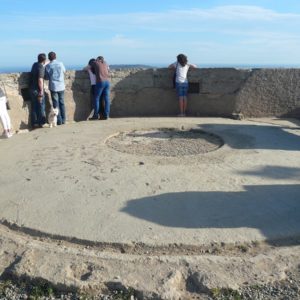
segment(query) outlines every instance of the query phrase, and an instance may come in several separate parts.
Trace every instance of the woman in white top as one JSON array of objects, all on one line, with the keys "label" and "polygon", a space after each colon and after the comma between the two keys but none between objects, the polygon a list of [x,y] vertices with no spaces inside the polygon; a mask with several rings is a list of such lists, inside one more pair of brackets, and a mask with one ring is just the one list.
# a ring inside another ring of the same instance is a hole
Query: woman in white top
[{"label": "woman in white top", "polygon": [[92,112],[94,109],[93,104],[93,100],[95,95],[96,77],[95,73],[92,68],[92,64],[97,60],[93,58],[91,59],[90,59],[88,64],[87,66],[83,68],[83,70],[88,72],[90,78],[91,90],[91,104]]},{"label": "woman in white top", "polygon": [[187,106],[187,102],[188,84],[187,75],[189,68],[197,68],[197,66],[193,64],[188,64],[187,56],[183,54],[179,54],[177,57],[177,62],[173,63],[168,68],[175,69],[176,77],[176,88],[177,94],[179,98],[179,108],[180,112],[179,116],[185,116]]},{"label": "woman in white top", "polygon": [[9,115],[8,115],[6,103],[7,103],[7,99],[2,89],[0,87],[0,116],[1,122],[3,126],[4,132],[5,137],[8,138],[12,136],[11,123]]}]

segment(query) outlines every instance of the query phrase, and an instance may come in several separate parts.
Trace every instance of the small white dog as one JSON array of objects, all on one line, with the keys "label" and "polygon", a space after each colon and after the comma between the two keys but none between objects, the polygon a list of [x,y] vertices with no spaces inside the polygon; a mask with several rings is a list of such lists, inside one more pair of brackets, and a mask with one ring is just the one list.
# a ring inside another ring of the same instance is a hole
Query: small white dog
[{"label": "small white dog", "polygon": [[51,129],[54,125],[55,128],[57,125],[57,117],[59,112],[58,108],[55,108],[51,107],[50,114],[49,112],[48,119],[49,126]]}]

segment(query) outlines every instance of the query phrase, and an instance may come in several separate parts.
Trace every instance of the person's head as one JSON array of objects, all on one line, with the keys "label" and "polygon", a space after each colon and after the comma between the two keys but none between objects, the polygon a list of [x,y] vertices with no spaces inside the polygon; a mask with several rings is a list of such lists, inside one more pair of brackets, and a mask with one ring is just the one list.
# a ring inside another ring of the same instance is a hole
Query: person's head
[{"label": "person's head", "polygon": [[185,66],[187,64],[188,60],[187,61],[187,56],[183,54],[179,54],[177,57],[177,61],[181,66]]},{"label": "person's head", "polygon": [[97,60],[93,58],[89,60],[88,65],[91,66],[92,66],[92,64]]},{"label": "person's head", "polygon": [[52,51],[48,53],[48,58],[51,62],[52,61],[56,59],[56,53]]},{"label": "person's head", "polygon": [[37,55],[39,56],[37,58],[39,63],[45,63],[46,59],[46,54],[45,53],[41,53]]},{"label": "person's head", "polygon": [[98,56],[97,59],[97,61],[99,61],[103,63],[104,61],[104,57],[102,56]]}]

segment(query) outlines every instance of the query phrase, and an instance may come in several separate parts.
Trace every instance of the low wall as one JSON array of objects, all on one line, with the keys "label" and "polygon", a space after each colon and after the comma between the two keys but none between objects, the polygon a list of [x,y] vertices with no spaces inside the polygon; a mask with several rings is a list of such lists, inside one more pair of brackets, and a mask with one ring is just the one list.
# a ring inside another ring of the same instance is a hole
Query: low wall
[{"label": "low wall", "polygon": [[[190,89],[187,115],[196,116],[208,116],[231,117],[237,114],[241,114],[246,117],[264,117],[268,116],[285,117],[300,117],[300,69],[242,69],[222,68],[204,69],[200,68],[189,72]],[[175,91],[172,87],[172,71],[165,69],[126,69],[111,71],[111,117],[148,116],[170,116],[178,114],[178,106]],[[29,73],[22,73],[18,74],[0,74],[0,81],[5,87],[11,106],[10,115],[15,129],[28,128],[30,113],[30,103],[28,93]],[[77,121],[86,120],[90,112],[90,85],[88,75],[85,71],[67,71],[65,76],[66,82],[65,101],[68,121]],[[51,100],[47,99],[47,110],[49,110]]]}]

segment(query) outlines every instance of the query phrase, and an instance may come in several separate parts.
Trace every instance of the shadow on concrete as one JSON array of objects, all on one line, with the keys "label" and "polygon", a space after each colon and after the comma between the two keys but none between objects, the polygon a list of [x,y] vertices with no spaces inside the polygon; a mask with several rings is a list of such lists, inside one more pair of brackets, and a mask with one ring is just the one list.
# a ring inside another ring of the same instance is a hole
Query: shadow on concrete
[{"label": "shadow on concrete", "polygon": [[256,228],[269,240],[281,239],[300,235],[300,185],[263,185],[259,186],[244,186],[245,191],[227,192],[223,191],[189,192],[169,193],[142,198],[128,201],[126,205],[121,211],[137,218],[168,227],[197,229],[198,228]]},{"label": "shadow on concrete", "polygon": [[283,128],[278,126],[260,125],[231,124],[230,124],[199,124],[198,126],[203,130],[213,133],[221,137],[224,141],[224,143],[235,149],[268,149],[277,150],[296,151],[300,151],[300,136],[296,131],[286,130]]},{"label": "shadow on concrete", "polygon": [[[19,129],[26,129],[31,128],[31,112],[32,102],[29,85],[30,83],[30,72],[23,72],[25,73],[21,73],[18,79],[19,93],[23,99],[23,103],[22,108],[24,109],[28,109],[28,120],[26,124],[24,121],[20,121]],[[48,116],[51,109],[52,104],[51,97],[48,92],[45,91],[45,105],[46,121],[47,124],[48,120]],[[45,85],[47,85],[49,81],[45,81]]]},{"label": "shadow on concrete", "polygon": [[254,176],[259,176],[264,178],[279,179],[300,179],[300,168],[289,167],[275,166],[265,166],[256,170],[248,171],[241,171],[237,173],[241,175]]},{"label": "shadow on concrete", "polygon": [[284,117],[289,118],[297,118],[299,120],[298,125],[300,121],[300,107],[297,107],[287,113],[286,113],[282,115],[283,119]]},{"label": "shadow on concrete", "polygon": [[178,103],[176,93],[172,86],[172,71],[166,71],[166,69],[142,69],[138,70],[124,70],[124,75],[119,78],[111,78],[115,82],[111,97],[113,100],[111,104],[111,117],[137,117],[146,116],[150,117],[165,116],[173,116],[178,114]]},{"label": "shadow on concrete", "polygon": [[71,90],[72,94],[72,97],[69,97],[74,99],[74,114],[73,118],[75,122],[82,121],[86,121],[89,116],[91,112],[91,102],[90,85],[90,81],[86,72],[80,71],[75,71],[75,76],[72,82]]}]

